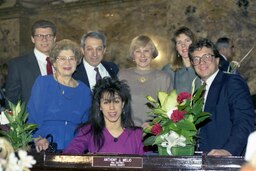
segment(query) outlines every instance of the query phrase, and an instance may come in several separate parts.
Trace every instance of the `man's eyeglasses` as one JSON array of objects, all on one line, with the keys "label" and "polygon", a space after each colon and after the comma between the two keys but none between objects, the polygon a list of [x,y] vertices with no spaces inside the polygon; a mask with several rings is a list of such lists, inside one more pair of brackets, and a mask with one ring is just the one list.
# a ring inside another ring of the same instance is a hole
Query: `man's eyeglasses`
[{"label": "man's eyeglasses", "polygon": [[73,63],[77,62],[76,58],[72,56],[68,57],[62,56],[58,56],[57,59],[60,63],[65,63],[67,61],[71,62],[69,63]]},{"label": "man's eyeglasses", "polygon": [[45,34],[47,35],[39,34],[35,34],[34,37],[40,40],[46,39],[49,40],[53,40],[54,36],[53,34]]},{"label": "man's eyeglasses", "polygon": [[195,65],[199,65],[202,61],[206,63],[211,63],[214,56],[213,54],[205,54],[201,57],[197,57],[197,56],[192,58],[192,64]]}]

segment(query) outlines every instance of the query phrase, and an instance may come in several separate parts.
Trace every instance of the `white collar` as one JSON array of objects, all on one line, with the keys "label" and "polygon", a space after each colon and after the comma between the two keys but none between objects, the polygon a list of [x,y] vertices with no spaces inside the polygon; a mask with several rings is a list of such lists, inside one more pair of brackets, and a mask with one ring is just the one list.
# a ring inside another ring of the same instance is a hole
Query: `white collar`
[{"label": "white collar", "polygon": [[209,88],[211,85],[213,81],[217,75],[219,71],[219,68],[215,73],[210,76],[206,81],[206,90],[209,90]]},{"label": "white collar", "polygon": [[45,63],[47,63],[46,58],[49,57],[44,54],[45,53],[40,52],[37,48],[34,48],[34,52],[37,60],[38,61],[41,63],[47,64]]},{"label": "white collar", "polygon": [[83,63],[85,68],[91,70],[95,71],[93,70],[95,69],[93,68],[98,67],[99,71],[102,70],[103,66],[101,63],[99,65],[95,66],[90,65],[85,59],[83,59]]},{"label": "white collar", "polygon": [[222,53],[221,55],[227,62],[227,57],[225,57]]}]

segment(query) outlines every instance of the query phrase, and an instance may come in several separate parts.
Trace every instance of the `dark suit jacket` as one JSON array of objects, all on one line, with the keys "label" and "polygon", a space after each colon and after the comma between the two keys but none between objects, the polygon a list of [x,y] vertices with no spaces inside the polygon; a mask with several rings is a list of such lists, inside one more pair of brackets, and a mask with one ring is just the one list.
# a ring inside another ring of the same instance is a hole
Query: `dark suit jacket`
[{"label": "dark suit jacket", "polygon": [[[77,66],[77,68],[75,72],[74,71],[73,77],[74,79],[79,80],[83,82],[89,87],[90,87],[89,81],[87,75],[87,73],[84,66],[83,61]],[[111,77],[113,78],[117,77],[117,72],[118,74],[119,69],[115,63],[104,61],[101,62],[102,64],[108,72]]]},{"label": "dark suit jacket", "polygon": [[220,56],[219,69],[222,71],[226,72],[228,70],[230,62],[229,64],[229,61],[225,60],[225,59],[221,54]]},{"label": "dark suit jacket", "polygon": [[213,149],[224,149],[229,151],[233,155],[242,155],[247,143],[247,139],[249,134],[253,131],[254,123],[254,112],[252,100],[249,91],[249,89],[246,83],[240,75],[226,74],[221,71],[220,70],[212,83],[210,87],[206,101],[204,111],[211,112],[211,120],[206,121],[204,126],[200,130],[199,137],[200,135],[200,150],[208,152]]},{"label": "dark suit jacket", "polygon": [[7,100],[10,100],[11,102],[16,104],[20,99],[23,102],[27,102],[30,97],[32,87],[37,77],[41,74],[37,60],[35,55],[33,52],[26,55],[19,57],[13,59],[9,61],[8,66],[8,73],[6,83],[6,94]]}]

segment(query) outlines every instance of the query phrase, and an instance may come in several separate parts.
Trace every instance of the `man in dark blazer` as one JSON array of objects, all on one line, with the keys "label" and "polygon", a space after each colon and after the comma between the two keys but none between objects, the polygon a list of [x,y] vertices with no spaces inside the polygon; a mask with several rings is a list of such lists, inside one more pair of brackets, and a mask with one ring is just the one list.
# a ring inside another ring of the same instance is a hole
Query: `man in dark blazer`
[{"label": "man in dark blazer", "polygon": [[[111,62],[103,61],[103,57],[106,51],[106,38],[104,34],[100,32],[94,31],[93,32],[89,32],[83,35],[81,39],[81,44],[80,44],[82,52],[84,56],[83,60],[82,61],[78,66],[73,76],[73,78],[79,80],[83,82],[87,85],[92,89],[96,83],[96,75],[99,74],[101,78],[108,76],[113,78],[116,77],[119,70],[116,64]],[[96,70],[95,68],[97,68],[97,72]]]},{"label": "man in dark blazer", "polygon": [[231,62],[234,55],[234,47],[233,43],[229,38],[225,37],[223,37],[219,38],[216,42],[216,47],[218,51],[220,54],[220,56],[219,69],[225,72],[227,72],[229,68],[230,62],[230,60]]},{"label": "man in dark blazer", "polygon": [[208,155],[243,155],[244,149],[245,151],[248,135],[253,131],[254,123],[254,112],[253,105],[248,86],[244,80],[240,75],[223,73],[218,67],[219,63],[219,54],[214,44],[209,39],[201,39],[191,44],[189,48],[189,56],[196,72],[202,80],[206,82],[206,86],[204,111],[211,113],[211,117],[201,125],[199,136],[199,149],[205,152],[208,152]]},{"label": "man in dark blazer", "polygon": [[10,101],[15,104],[20,100],[23,102],[27,102],[29,100],[32,88],[32,87],[38,75],[47,75],[46,67],[47,63],[46,59],[49,55],[49,51],[53,46],[56,40],[56,26],[52,22],[44,20],[40,20],[35,22],[32,26],[31,31],[31,39],[34,44],[34,50],[30,53],[13,59],[9,61],[8,66],[8,73],[6,83],[6,98]]}]

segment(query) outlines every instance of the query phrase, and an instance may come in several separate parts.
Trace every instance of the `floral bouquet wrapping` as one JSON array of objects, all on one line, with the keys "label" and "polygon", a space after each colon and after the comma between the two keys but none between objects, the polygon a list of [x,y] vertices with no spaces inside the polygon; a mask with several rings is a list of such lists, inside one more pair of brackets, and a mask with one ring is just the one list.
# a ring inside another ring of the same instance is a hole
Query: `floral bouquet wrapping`
[{"label": "floral bouquet wrapping", "polygon": [[149,105],[152,110],[149,114],[153,116],[152,120],[147,127],[144,128],[144,134],[147,135],[143,145],[147,146],[152,145],[157,145],[161,147],[166,149],[168,155],[172,155],[172,148],[177,147],[184,147],[190,145],[194,148],[196,143],[197,129],[197,125],[201,122],[208,118],[210,114],[202,111],[204,100],[203,96],[205,85],[204,84],[198,88],[194,93],[195,87],[193,82],[192,89],[192,94],[186,92],[182,92],[179,94],[176,93],[176,90],[172,90],[169,94],[163,91],[158,92],[158,101],[154,99],[150,96],[147,96],[147,100],[149,101]]}]

